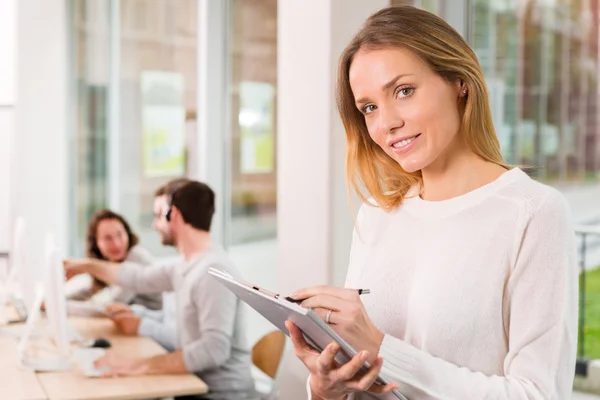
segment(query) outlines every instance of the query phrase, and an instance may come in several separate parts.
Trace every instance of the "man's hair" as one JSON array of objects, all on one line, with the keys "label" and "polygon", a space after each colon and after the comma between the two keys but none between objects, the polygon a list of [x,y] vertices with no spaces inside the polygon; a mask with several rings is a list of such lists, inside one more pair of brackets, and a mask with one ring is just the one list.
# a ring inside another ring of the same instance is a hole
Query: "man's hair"
[{"label": "man's hair", "polygon": [[176,189],[171,192],[170,206],[176,207],[182,215],[184,222],[199,230],[210,231],[211,224],[215,209],[215,195],[212,189],[206,184],[196,181],[187,181]]},{"label": "man's hair", "polygon": [[174,192],[181,187],[191,181],[186,178],[178,178],[170,181],[158,188],[155,193],[155,197],[166,196],[171,197]]}]

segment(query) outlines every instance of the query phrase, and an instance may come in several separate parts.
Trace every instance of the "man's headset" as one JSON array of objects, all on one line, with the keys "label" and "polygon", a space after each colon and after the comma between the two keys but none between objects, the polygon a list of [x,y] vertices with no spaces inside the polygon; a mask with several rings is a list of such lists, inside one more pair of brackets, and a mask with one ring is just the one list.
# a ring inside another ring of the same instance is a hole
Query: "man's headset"
[{"label": "man's headset", "polygon": [[169,200],[169,204],[167,209],[166,210],[163,214],[166,220],[166,221],[170,222],[171,220],[172,209],[173,205],[172,202],[174,194],[178,191],[176,189],[171,195]]},{"label": "man's headset", "polygon": [[166,221],[170,222],[171,219],[172,207],[170,204],[169,206],[165,213],[164,212],[164,216],[166,220]]}]

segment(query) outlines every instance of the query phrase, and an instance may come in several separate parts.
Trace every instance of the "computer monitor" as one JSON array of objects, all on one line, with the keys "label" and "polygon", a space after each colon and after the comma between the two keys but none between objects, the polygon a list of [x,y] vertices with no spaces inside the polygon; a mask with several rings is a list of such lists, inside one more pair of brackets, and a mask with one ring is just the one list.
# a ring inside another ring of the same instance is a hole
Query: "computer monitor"
[{"label": "computer monitor", "polygon": [[64,286],[65,282],[64,268],[58,247],[54,243],[52,236],[47,236],[47,252],[46,254],[48,262],[46,273],[45,282],[46,295],[45,296],[45,308],[50,330],[59,351],[64,354],[68,354],[70,352],[66,302]]},{"label": "computer monitor", "polygon": [[27,310],[32,307],[35,295],[34,290],[36,278],[36,274],[28,260],[28,248],[26,243],[27,235],[27,231],[25,221],[20,217],[16,219],[13,239],[13,243],[10,260],[10,266],[7,279],[4,286],[3,298],[17,306],[19,310],[22,308]]},{"label": "computer monitor", "polygon": [[[43,283],[36,285],[35,290],[35,298],[29,312],[25,331],[18,346],[20,360],[23,364],[36,370],[56,371],[73,368],[70,358],[70,331],[68,325],[66,303],[64,292],[64,271],[59,251],[54,242],[53,236],[49,234],[46,238],[46,249],[45,256],[46,262]],[[43,336],[51,339],[54,346],[51,355],[37,357],[30,357],[27,352],[30,341],[37,327],[41,314],[40,309],[43,301],[48,324]]]}]

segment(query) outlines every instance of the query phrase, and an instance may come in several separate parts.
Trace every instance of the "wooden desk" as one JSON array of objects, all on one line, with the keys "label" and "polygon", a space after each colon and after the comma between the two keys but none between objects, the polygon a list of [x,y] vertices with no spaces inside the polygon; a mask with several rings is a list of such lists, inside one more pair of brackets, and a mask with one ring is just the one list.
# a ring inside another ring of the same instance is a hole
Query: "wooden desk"
[{"label": "wooden desk", "polygon": [[32,371],[21,367],[18,362],[17,351],[17,343],[16,339],[10,338],[0,338],[0,381],[2,382],[0,386],[0,395],[2,399],[19,400],[43,400],[47,399],[46,395],[37,379],[36,374]]},{"label": "wooden desk", "polygon": [[[66,372],[38,373],[37,377],[49,400],[133,400],[177,396],[197,394],[202,394],[208,391],[207,385],[193,374],[177,375],[160,375],[113,378],[87,378],[78,370]],[[103,318],[72,318],[68,320],[85,338],[95,338],[102,337],[108,339],[113,346],[107,350],[131,358],[149,357],[167,353],[164,349],[151,339],[144,337],[133,337],[121,335],[115,330],[111,321]]]}]

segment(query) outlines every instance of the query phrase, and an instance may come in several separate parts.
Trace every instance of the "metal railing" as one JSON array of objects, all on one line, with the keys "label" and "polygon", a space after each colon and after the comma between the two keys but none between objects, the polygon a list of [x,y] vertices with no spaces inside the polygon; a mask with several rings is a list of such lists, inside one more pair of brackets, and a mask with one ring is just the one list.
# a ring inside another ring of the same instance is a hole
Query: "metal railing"
[{"label": "metal railing", "polygon": [[588,236],[600,236],[600,225],[580,225],[575,228],[575,232],[581,239],[579,250],[579,265],[580,269],[579,280],[579,304],[578,327],[578,341],[576,374],[581,375],[587,375],[587,368],[588,362],[585,356],[585,316],[587,296],[586,295],[586,255],[588,248],[588,244],[587,242]]}]

